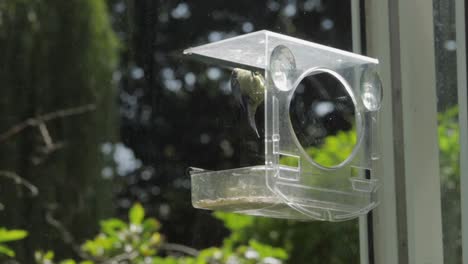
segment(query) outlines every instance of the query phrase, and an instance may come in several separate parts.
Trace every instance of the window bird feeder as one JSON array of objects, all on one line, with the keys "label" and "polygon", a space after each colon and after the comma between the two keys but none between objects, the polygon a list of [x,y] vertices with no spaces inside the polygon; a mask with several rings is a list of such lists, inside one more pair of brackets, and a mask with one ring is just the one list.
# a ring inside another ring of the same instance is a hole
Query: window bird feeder
[{"label": "window bird feeder", "polygon": [[[379,60],[267,31],[260,31],[248,34],[184,50],[184,54],[205,62],[227,68],[239,68],[262,74],[265,82],[264,103],[264,128],[261,132],[261,140],[264,140],[264,163],[252,166],[220,171],[212,171],[197,169],[191,170],[192,202],[194,207],[204,209],[229,211],[251,215],[300,220],[342,221],[355,218],[368,212],[378,205],[376,192],[379,186],[378,180],[373,177],[373,162],[379,158],[376,137],[377,119],[382,97],[382,89],[380,80],[376,71]],[[325,73],[336,81],[342,89],[338,92],[327,86],[321,87],[320,93],[326,98],[309,102],[314,112],[308,117],[299,115],[293,118],[291,102],[304,94],[304,80]],[[326,115],[332,109],[344,109],[353,115],[346,115],[352,126],[348,127],[346,132],[329,132],[330,139],[326,138],[327,122],[333,121],[331,117],[327,119]],[[304,141],[294,125],[292,119],[298,120],[317,141]],[[322,153],[320,147],[325,144],[335,146],[331,154]],[[346,157],[339,159],[333,164],[328,164],[323,157],[338,157],[344,153]],[[348,150],[340,145],[345,140],[352,141],[352,147]],[[313,142],[305,147],[304,142]]]}]

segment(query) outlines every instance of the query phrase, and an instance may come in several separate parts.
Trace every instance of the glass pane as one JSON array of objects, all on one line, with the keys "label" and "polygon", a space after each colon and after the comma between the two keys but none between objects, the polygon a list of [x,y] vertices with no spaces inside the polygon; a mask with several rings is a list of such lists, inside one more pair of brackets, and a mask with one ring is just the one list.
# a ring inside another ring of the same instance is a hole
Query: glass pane
[{"label": "glass pane", "polygon": [[[252,263],[359,263],[358,220],[339,223],[285,221],[198,210],[192,207],[190,199],[190,180],[186,169],[191,166],[210,169],[224,169],[245,166],[262,157],[263,148],[231,92],[229,70],[186,60],[182,53],[183,49],[262,29],[266,29],[342,49],[351,50],[351,34],[350,1],[329,0],[205,1],[104,0],[30,1],[4,0],[0,2],[0,168],[0,261],[17,259],[20,263],[58,263],[62,259],[92,260],[96,263],[110,263],[119,259],[132,263],[183,263],[176,260],[200,258],[202,263],[239,263],[238,259],[252,259]],[[352,126],[343,113],[334,113],[343,124],[323,128],[327,134],[337,134],[337,130],[352,131]],[[336,94],[334,104],[350,115],[355,114],[346,102],[336,102],[342,94]],[[247,129],[237,126],[240,119]],[[260,133],[263,128],[260,121],[257,125]],[[327,111],[326,102],[320,111]]]},{"label": "glass pane", "polygon": [[443,230],[444,260],[445,263],[462,263],[461,232],[460,193],[460,150],[458,116],[457,75],[457,37],[455,29],[455,1],[434,0],[434,26],[436,65],[436,82],[439,114],[438,118],[439,150],[441,185],[441,196]]}]

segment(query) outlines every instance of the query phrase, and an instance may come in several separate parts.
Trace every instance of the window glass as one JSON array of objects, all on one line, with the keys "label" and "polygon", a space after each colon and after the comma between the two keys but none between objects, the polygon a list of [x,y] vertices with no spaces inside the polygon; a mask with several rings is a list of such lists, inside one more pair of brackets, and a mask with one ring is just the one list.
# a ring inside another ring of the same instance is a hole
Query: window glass
[{"label": "window glass", "polygon": [[[0,2],[0,202],[0,260],[8,260],[14,263],[57,263],[64,259],[91,260],[97,263],[191,263],[190,259],[204,259],[200,263],[242,263],[239,259],[252,259],[252,263],[359,263],[359,236],[357,220],[339,223],[286,221],[198,210],[191,206],[190,183],[187,168],[191,166],[209,169],[223,169],[244,166],[260,156],[244,156],[245,149],[262,154],[261,146],[249,144],[249,137],[255,137],[255,133],[243,137],[237,126],[241,112],[231,93],[228,70],[187,60],[182,54],[183,49],[262,29],[266,29],[342,49],[352,50],[350,1],[329,0],[233,1],[75,0],[29,1],[5,0]],[[452,59],[453,37],[443,39],[444,54]],[[458,189],[450,173],[446,181],[447,197]],[[447,95],[442,113],[451,113],[451,97]]]},{"label": "window glass", "polygon": [[441,191],[442,218],[443,228],[444,263],[462,263],[461,230],[460,193],[460,149],[458,117],[459,109],[457,91],[457,38],[455,22],[455,1],[451,1],[433,0],[434,12],[434,26],[436,69],[436,78],[438,113],[439,157],[440,163]]}]

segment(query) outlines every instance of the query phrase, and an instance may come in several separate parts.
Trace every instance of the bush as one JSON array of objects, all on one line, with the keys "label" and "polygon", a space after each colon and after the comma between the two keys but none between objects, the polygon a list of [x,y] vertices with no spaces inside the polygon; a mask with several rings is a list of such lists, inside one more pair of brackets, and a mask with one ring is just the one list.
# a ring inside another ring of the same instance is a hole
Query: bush
[{"label": "bush", "polygon": [[[159,233],[160,223],[154,218],[145,218],[145,209],[139,204],[135,204],[130,210],[128,216],[129,222],[114,218],[101,221],[99,234],[82,244],[78,253],[84,259],[80,261],[69,259],[56,262],[52,251],[37,251],[35,255],[37,264],[71,264],[116,263],[125,262],[147,264],[201,264],[205,263],[214,264],[236,263],[243,264],[281,264],[288,256],[283,249],[273,247],[251,240],[245,245],[231,243],[235,238],[231,237],[227,238],[220,248],[214,247],[198,251],[185,246],[168,243],[163,235]],[[237,234],[233,231],[232,236]]]}]

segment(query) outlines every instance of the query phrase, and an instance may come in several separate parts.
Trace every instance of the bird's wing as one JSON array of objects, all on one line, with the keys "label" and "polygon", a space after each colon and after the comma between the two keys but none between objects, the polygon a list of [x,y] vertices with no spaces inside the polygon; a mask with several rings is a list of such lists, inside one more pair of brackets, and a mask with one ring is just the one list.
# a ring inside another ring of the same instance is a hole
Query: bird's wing
[{"label": "bird's wing", "polygon": [[251,106],[253,105],[248,105],[247,108],[248,116],[248,120],[251,127],[254,131],[259,139],[260,136],[256,125],[255,119],[256,107]]},{"label": "bird's wing", "polygon": [[245,109],[246,106],[242,97],[240,84],[238,78],[237,73],[236,71],[232,71],[230,81],[231,87],[231,91],[236,101],[240,104],[242,109]]}]

